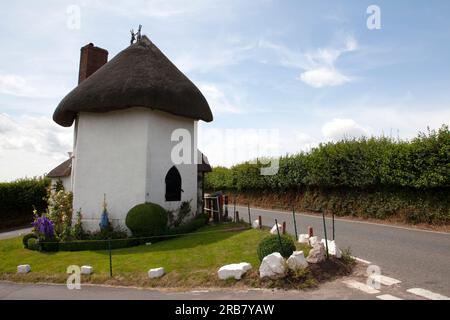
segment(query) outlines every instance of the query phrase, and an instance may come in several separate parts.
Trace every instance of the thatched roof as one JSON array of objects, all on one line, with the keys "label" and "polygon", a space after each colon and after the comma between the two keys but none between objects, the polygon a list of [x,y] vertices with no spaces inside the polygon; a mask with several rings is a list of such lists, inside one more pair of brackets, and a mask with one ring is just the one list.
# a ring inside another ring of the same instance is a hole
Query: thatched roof
[{"label": "thatched roof", "polygon": [[47,175],[47,177],[51,178],[55,178],[66,177],[71,175],[72,162],[72,158],[69,158],[69,159],[65,161],[50,171]]},{"label": "thatched roof", "polygon": [[198,167],[198,172],[212,172],[212,169],[209,163],[208,159],[203,153],[199,152],[201,155],[201,163],[199,163],[197,169]]},{"label": "thatched roof", "polygon": [[77,113],[82,112],[105,112],[135,107],[144,107],[194,119],[209,122],[213,120],[212,113],[206,100],[200,91],[151,41],[144,35],[141,41],[130,46],[121,52],[110,61],[81,83],[62,100],[54,112],[53,118],[56,123],[68,127],[72,125]]}]

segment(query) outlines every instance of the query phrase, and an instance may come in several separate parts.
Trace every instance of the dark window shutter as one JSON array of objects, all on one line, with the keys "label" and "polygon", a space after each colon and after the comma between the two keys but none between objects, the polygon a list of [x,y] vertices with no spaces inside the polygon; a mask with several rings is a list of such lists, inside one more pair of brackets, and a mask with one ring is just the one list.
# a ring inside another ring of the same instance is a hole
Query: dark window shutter
[{"label": "dark window shutter", "polygon": [[182,188],[181,190],[182,181],[181,176],[178,170],[174,165],[168,172],[165,178],[166,190],[166,192],[165,197],[166,201],[181,201],[181,196]]}]

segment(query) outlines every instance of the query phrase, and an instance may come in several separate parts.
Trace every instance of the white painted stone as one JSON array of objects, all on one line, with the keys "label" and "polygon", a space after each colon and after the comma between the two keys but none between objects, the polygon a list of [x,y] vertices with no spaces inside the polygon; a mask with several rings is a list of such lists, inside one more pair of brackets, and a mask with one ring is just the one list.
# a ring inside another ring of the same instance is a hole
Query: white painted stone
[{"label": "white painted stone", "polygon": [[[271,234],[277,234],[277,227],[275,224],[270,231]],[[281,235],[282,231],[282,225],[280,224],[278,224],[278,229]]]},{"label": "white painted stone", "polygon": [[236,264],[231,264],[223,266],[218,270],[218,275],[219,279],[224,280],[231,278],[233,278],[237,280],[240,280],[242,276],[243,275],[249,270],[252,268],[251,264],[249,263],[244,262]]},{"label": "white painted stone", "polygon": [[253,221],[252,226],[255,230],[256,229],[260,228],[259,221],[259,219],[257,219]]},{"label": "white painted stone", "polygon": [[298,242],[304,244],[309,245],[309,238],[310,238],[308,234],[300,234],[298,237]]},{"label": "white painted stone", "polygon": [[287,263],[288,267],[292,270],[302,269],[308,267],[308,263],[305,258],[304,256],[304,252],[302,251],[294,251],[291,256],[287,259]]},{"label": "white painted stone", "polygon": [[309,238],[309,243],[311,247],[314,247],[318,242],[319,244],[319,240],[317,236],[314,236]]},{"label": "white painted stone", "polygon": [[81,269],[81,274],[85,275],[89,275],[93,273],[93,267],[91,266],[82,266]]},{"label": "white painted stone", "polygon": [[151,269],[148,271],[148,274],[149,278],[157,278],[162,277],[165,273],[165,271],[163,267],[159,267],[161,268],[157,268]]},{"label": "white painted stone", "polygon": [[[329,254],[333,255],[337,258],[340,259],[342,255],[342,253],[338,246],[336,244],[335,240],[330,241],[329,239],[328,242],[328,250]],[[322,239],[321,242],[325,247],[325,239]]]},{"label": "white painted stone", "polygon": [[17,266],[17,273],[28,273],[32,270],[31,269],[30,265],[26,264],[25,265],[21,265]]},{"label": "white painted stone", "polygon": [[322,243],[317,243],[310,251],[308,256],[306,260],[309,263],[314,263],[312,264],[319,263],[325,260],[325,256],[326,254],[325,249]]},{"label": "white painted stone", "polygon": [[284,276],[286,272],[286,263],[284,259],[281,255],[280,253],[276,252],[264,257],[259,269],[260,274],[260,278],[268,277],[272,277],[271,278]]}]

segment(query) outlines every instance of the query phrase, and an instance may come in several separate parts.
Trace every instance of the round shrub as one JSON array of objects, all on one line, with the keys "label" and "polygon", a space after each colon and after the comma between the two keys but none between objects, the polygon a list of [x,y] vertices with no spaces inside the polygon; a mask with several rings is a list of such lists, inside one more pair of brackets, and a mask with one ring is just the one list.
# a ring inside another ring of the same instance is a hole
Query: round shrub
[{"label": "round shrub", "polygon": [[130,229],[134,236],[142,237],[149,236],[161,235],[165,233],[167,229],[168,219],[168,215],[166,210],[157,204],[151,203],[145,203],[137,205],[131,209],[128,213],[126,217],[126,226]]},{"label": "round shrub", "polygon": [[284,258],[288,258],[296,249],[295,244],[291,237],[287,235],[281,235],[281,243],[282,247],[280,249],[280,240],[278,239],[278,235],[271,235],[262,239],[258,246],[257,251],[258,257],[261,262],[264,257],[270,254],[275,252],[279,252]]},{"label": "round shrub", "polygon": [[30,239],[37,239],[37,235],[36,235],[33,233],[29,233],[25,235],[22,240],[24,248],[29,248],[28,243]]},{"label": "round shrub", "polygon": [[27,247],[29,250],[38,251],[39,251],[40,247],[39,246],[39,242],[37,238],[29,238],[27,243]]}]

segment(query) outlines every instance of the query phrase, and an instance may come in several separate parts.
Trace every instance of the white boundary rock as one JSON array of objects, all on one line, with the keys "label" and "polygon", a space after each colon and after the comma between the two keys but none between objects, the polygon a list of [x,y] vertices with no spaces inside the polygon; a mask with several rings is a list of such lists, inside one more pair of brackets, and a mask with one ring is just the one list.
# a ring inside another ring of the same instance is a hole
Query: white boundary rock
[{"label": "white boundary rock", "polygon": [[92,266],[88,266],[86,265],[81,267],[81,274],[84,275],[91,275],[93,272],[93,268]]},{"label": "white boundary rock", "polygon": [[306,260],[309,263],[316,264],[314,263],[319,263],[325,260],[325,256],[326,254],[325,249],[322,243],[317,243],[310,251],[308,256]]},{"label": "white boundary rock", "polygon": [[218,275],[219,279],[224,280],[231,278],[233,278],[237,280],[240,280],[242,276],[243,275],[249,270],[253,267],[251,265],[250,263],[242,262],[243,263],[232,264],[226,265],[221,267],[218,271]]},{"label": "white boundary rock", "polygon": [[[342,255],[342,253],[341,251],[334,240],[330,241],[329,239],[328,242],[328,250],[329,254],[333,255],[337,258],[340,259]],[[325,239],[322,239],[321,242],[325,247]],[[325,248],[326,250],[326,247]]]},{"label": "white boundary rock", "polygon": [[298,242],[300,243],[309,245],[309,238],[310,238],[308,234],[300,234],[298,237]]},{"label": "white boundary rock", "polygon": [[287,259],[287,263],[288,267],[292,270],[302,269],[308,267],[308,263],[305,258],[304,256],[304,252],[302,251],[294,251],[291,256]]},{"label": "white boundary rock", "polygon": [[318,242],[319,244],[319,240],[317,236],[314,236],[309,238],[309,243],[311,247],[314,247]]},{"label": "white boundary rock", "polygon": [[260,227],[259,223],[259,219],[257,219],[253,221],[252,226],[254,229],[258,229]]},{"label": "white boundary rock", "polygon": [[[271,234],[277,234],[277,228],[276,224],[275,224],[270,231]],[[282,231],[282,225],[278,223],[278,229],[281,235]]]},{"label": "white boundary rock", "polygon": [[157,278],[162,277],[165,273],[165,271],[163,267],[159,267],[161,268],[157,268],[151,269],[148,271],[148,274],[149,278]]},{"label": "white boundary rock", "polygon": [[29,264],[24,264],[26,265],[18,265],[17,268],[17,273],[29,273],[31,270],[31,268]]},{"label": "white boundary rock", "polygon": [[269,255],[268,255],[263,259],[259,269],[260,274],[260,278],[269,277],[273,278],[276,277],[284,276],[286,272],[286,263],[284,259],[281,255],[280,253],[276,252]]}]

